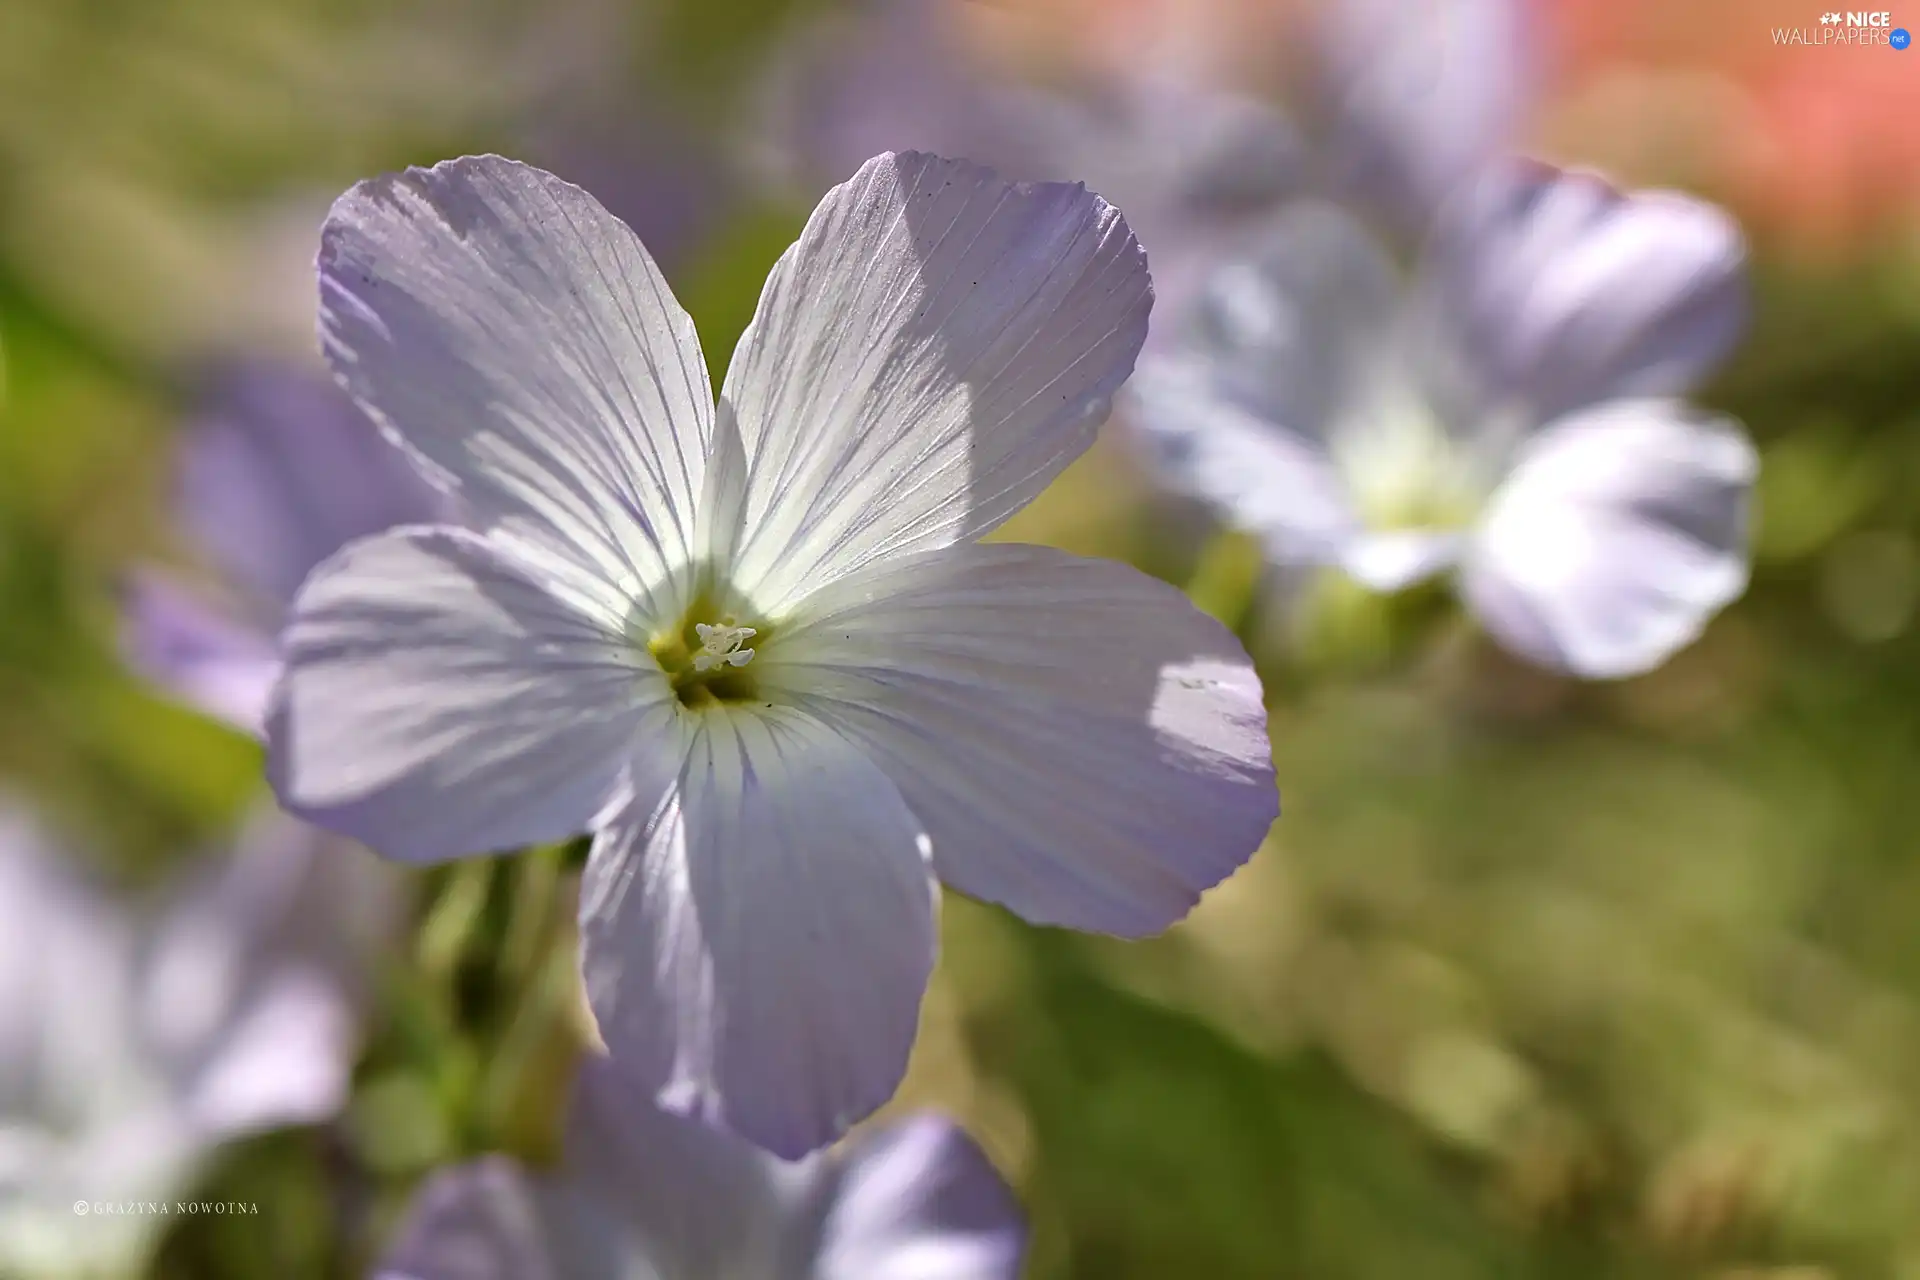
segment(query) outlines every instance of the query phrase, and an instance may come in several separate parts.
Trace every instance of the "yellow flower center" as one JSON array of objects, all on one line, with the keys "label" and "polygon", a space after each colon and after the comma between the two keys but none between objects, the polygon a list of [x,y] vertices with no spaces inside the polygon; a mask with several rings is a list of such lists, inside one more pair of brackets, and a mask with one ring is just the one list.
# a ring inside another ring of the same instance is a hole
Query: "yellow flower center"
[{"label": "yellow flower center", "polygon": [[1335,434],[1334,459],[1349,483],[1363,524],[1374,531],[1417,530],[1451,531],[1466,526],[1475,516],[1481,495],[1471,452],[1453,439],[1431,410],[1411,394],[1387,394],[1372,406],[1366,420]]},{"label": "yellow flower center", "polygon": [[751,666],[757,651],[770,637],[771,627],[756,618],[750,625],[731,613],[717,610],[711,597],[703,592],[688,610],[680,626],[653,634],[646,643],[647,650],[666,674],[682,705],[694,709],[725,703],[764,700]]}]

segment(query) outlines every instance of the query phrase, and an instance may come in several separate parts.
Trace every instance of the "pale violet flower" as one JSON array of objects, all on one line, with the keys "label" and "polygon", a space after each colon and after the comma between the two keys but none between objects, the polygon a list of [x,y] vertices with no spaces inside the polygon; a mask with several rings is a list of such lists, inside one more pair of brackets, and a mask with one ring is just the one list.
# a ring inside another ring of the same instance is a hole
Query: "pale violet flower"
[{"label": "pale violet flower", "polygon": [[1321,193],[1375,216],[1385,231],[1416,241],[1425,234],[1455,191],[1512,149],[1533,96],[1539,54],[1523,0],[1326,0],[1313,22],[1307,110],[1317,126],[1310,151],[1313,183]]},{"label": "pale violet flower", "polygon": [[222,372],[208,401],[189,423],[177,458],[174,511],[194,550],[220,575],[229,591],[224,599],[163,569],[143,569],[128,583],[124,648],[133,667],[191,706],[248,732],[258,733],[278,665],[276,638],[287,605],[309,570],[348,541],[392,526],[447,519],[445,503],[331,382],[301,370],[253,362]]},{"label": "pale violet flower", "polygon": [[376,1280],[896,1280],[1016,1280],[1027,1237],[1024,1218],[1013,1195],[975,1144],[951,1122],[925,1114],[896,1122],[794,1164],[780,1160],[731,1135],[632,1100],[599,1060],[590,1060],[576,1089],[563,1166],[554,1172],[534,1173],[501,1156],[441,1172],[423,1188],[394,1245],[376,1271]]},{"label": "pale violet flower", "polygon": [[347,387],[438,482],[458,492],[477,527],[403,529],[353,543],[313,573],[294,604],[268,733],[270,777],[290,810],[420,863],[594,833],[581,898],[584,978],[602,1036],[630,1083],[790,1158],[822,1145],[890,1096],[903,1071],[935,950],[935,878],[1040,922],[1132,935],[1162,930],[1251,854],[1278,811],[1259,682],[1237,641],[1172,589],[1121,565],[977,539],[1024,505],[1089,444],[1141,346],[1151,295],[1144,257],[1116,210],[1078,185],[1014,186],[971,164],[910,153],[881,155],[828,195],[773,272],[715,403],[693,327],[633,234],[577,187],[498,157],[462,159],[361,184],[336,203],[320,260],[324,346]]},{"label": "pale violet flower", "polygon": [[[814,190],[880,150],[913,148],[968,156],[1018,178],[1084,180],[1125,209],[1129,225],[1152,254],[1156,307],[1180,306],[1200,268],[1299,188],[1305,162],[1297,132],[1284,114],[1252,95],[1224,90],[1190,67],[1165,63],[1150,49],[1128,64],[1128,73],[1045,87],[1021,82],[966,54],[958,23],[981,12],[960,0],[869,0],[824,12],[786,43],[765,82],[756,144],[773,152],[770,167],[789,183]],[[1011,9],[1000,17],[1016,24],[1024,19]]]},{"label": "pale violet flower", "polygon": [[1674,193],[1619,194],[1594,176],[1518,164],[1497,169],[1464,196],[1409,281],[1357,223],[1329,205],[1300,204],[1278,222],[1257,254],[1219,270],[1172,351],[1144,363],[1132,386],[1135,421],[1167,476],[1214,505],[1227,522],[1259,535],[1279,565],[1333,565],[1380,591],[1455,570],[1464,599],[1495,638],[1529,660],[1588,677],[1624,676],[1658,664],[1744,589],[1755,451],[1737,427],[1678,401],[1731,349],[1744,325],[1743,240],[1719,209]]},{"label": "pale violet flower", "polygon": [[1043,139],[1051,159],[1047,171],[1083,175],[1122,204],[1142,244],[1152,254],[1157,310],[1181,310],[1219,257],[1255,234],[1284,202],[1301,194],[1309,161],[1295,128],[1283,114],[1257,97],[1206,85],[1182,74],[1143,72],[1069,96],[1028,91],[1005,99],[1018,107],[1024,137]]},{"label": "pale violet flower", "polygon": [[345,1100],[359,1036],[357,1000],[369,952],[393,905],[388,870],[364,852],[275,813],[262,814],[231,857],[195,870],[155,903],[133,902],[104,889],[55,851],[23,811],[0,809],[0,1274],[12,1277],[132,1274],[172,1218],[119,1208],[186,1197],[207,1153],[230,1138],[333,1116]]},{"label": "pale violet flower", "polygon": [[[1159,314],[1181,314],[1206,270],[1238,252],[1263,223],[1292,200],[1311,198],[1340,201],[1398,237],[1419,239],[1454,189],[1510,147],[1531,101],[1539,53],[1521,0],[1326,0],[1299,23],[1299,43],[1248,52],[1244,18],[1203,16],[1176,2],[1151,7],[1120,20],[1158,24],[1158,36],[1106,71],[1062,74],[1042,87],[967,51],[964,24],[989,15],[971,0],[862,0],[802,25],[777,56],[754,138],[778,154],[773,168],[791,181],[842,173],[878,149],[914,147],[967,155],[1022,178],[1082,177],[1120,205],[1153,259]],[[1227,65],[1291,74],[1299,123],[1251,82],[1222,74]],[[1027,16],[1010,6],[990,15],[1019,34]]]}]

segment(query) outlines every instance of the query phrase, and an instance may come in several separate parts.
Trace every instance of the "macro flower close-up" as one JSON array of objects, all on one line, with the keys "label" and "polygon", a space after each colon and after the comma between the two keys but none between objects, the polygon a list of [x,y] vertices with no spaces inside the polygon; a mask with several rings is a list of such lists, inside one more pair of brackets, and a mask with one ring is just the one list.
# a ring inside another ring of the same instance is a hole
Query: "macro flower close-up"
[{"label": "macro flower close-up", "polygon": [[772,273],[715,405],[695,332],[634,235],[583,192],[543,172],[496,158],[463,159],[362,184],[338,201],[324,231],[320,262],[324,348],[353,396],[473,518],[474,529],[408,528],[354,542],[315,571],[293,602],[268,730],[270,775],[286,808],[400,860],[427,863],[593,833],[579,907],[586,993],[617,1068],[635,1085],[793,1159],[829,1141],[890,1097],[903,1074],[936,949],[936,879],[1037,922],[1139,937],[1166,928],[1254,852],[1278,811],[1259,681],[1236,639],[1171,588],[1126,567],[1035,547],[975,541],[1035,497],[1092,439],[1143,342],[1152,293],[1145,258],[1117,211],[1079,185],[1013,185],[967,163],[910,153],[881,155],[828,195]]},{"label": "macro flower close-up", "polygon": [[970,1137],[944,1117],[917,1114],[859,1134],[842,1149],[784,1162],[731,1135],[632,1099],[601,1058],[583,1062],[566,1126],[565,1153],[557,1171],[534,1171],[498,1156],[442,1172],[422,1189],[393,1247],[375,1270],[376,1280],[490,1280],[494,1277],[565,1277],[569,1280],[678,1280],[720,1275],[743,1280],[1016,1280],[1027,1240],[1024,1217],[1010,1190]]},{"label": "macro flower close-up", "polygon": [[324,0],[0,1],[0,1130],[1,1280],[1920,1280],[1920,810],[1920,215],[1912,13],[1753,0]]}]

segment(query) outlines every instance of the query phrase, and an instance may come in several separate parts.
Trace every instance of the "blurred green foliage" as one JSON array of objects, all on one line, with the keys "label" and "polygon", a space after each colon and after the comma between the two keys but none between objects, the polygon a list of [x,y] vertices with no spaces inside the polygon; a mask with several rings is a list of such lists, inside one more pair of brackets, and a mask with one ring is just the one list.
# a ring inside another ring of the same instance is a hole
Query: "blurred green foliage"
[{"label": "blurred green foliage", "polygon": [[[1920,359],[1920,263],[1911,244],[1885,243],[1832,270],[1758,261],[1755,333],[1708,400],[1745,420],[1764,452],[1754,588],[1695,646],[1643,680],[1586,688],[1519,667],[1490,648],[1436,596],[1380,602],[1321,587],[1262,598],[1243,545],[1183,550],[1111,450],[1096,453],[1010,531],[1174,574],[1245,634],[1267,672],[1286,815],[1256,861],[1164,940],[1130,945],[1064,936],[955,900],[925,1037],[901,1103],[947,1105],[970,1122],[1033,1208],[1036,1276],[1207,1278],[1920,1277]],[[555,86],[525,69],[534,6],[10,2],[0,9],[0,780],[45,808],[79,853],[132,878],[150,875],[230,825],[258,787],[258,748],[145,691],[116,660],[115,584],[130,564],[179,552],[164,511],[168,443],[201,362],[233,353],[258,313],[233,235],[290,190],[331,191],[375,168],[514,144],[512,122]],[[221,1154],[200,1195],[259,1202],[260,1218],[186,1220],[166,1238],[153,1274],[173,1280],[360,1275],[418,1179],[438,1164],[497,1148],[545,1159],[579,1026],[568,923],[576,847],[421,872],[418,927],[388,964],[352,1106],[336,1126],[249,1141]],[[623,76],[661,69],[719,122],[799,2],[716,5],[674,0],[618,60]],[[766,273],[805,211],[743,197],[718,212],[673,279],[701,326],[717,381]]]}]

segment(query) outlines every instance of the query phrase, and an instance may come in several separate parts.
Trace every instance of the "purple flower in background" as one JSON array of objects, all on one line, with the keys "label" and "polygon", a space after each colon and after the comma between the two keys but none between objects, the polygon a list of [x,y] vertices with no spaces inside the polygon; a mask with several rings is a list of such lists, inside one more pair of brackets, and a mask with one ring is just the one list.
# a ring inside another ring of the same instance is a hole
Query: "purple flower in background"
[{"label": "purple flower in background", "polygon": [[353,544],[315,570],[295,602],[269,727],[269,774],[288,809],[413,862],[594,834],[580,905],[587,995],[617,1065],[638,1086],[790,1158],[819,1147],[889,1098],[903,1073],[936,946],[934,877],[1038,921],[1137,936],[1167,927],[1256,849],[1278,810],[1259,682],[1237,641],[1170,588],[1121,565],[977,539],[1026,504],[1089,445],[1140,349],[1152,293],[1143,256],[1116,210],[1077,185],[1015,186],[974,165],[914,153],[877,157],[828,195],[771,275],[715,405],[694,330],[636,237],[585,193],[541,171],[489,156],[363,182],[335,205],[321,248],[322,328],[329,357],[357,397],[476,518],[476,530],[404,529]]},{"label": "purple flower in background", "polygon": [[1595,678],[1632,674],[1659,664],[1745,588],[1748,503],[1758,458],[1737,426],[1693,411],[1678,400],[1728,353],[1744,327],[1743,243],[1737,229],[1718,208],[1674,193],[1620,194],[1595,177],[1516,163],[1465,194],[1410,282],[1354,220],[1327,205],[1294,207],[1255,255],[1221,269],[1171,351],[1144,362],[1131,387],[1135,421],[1165,472],[1235,525],[1260,535],[1277,564],[1334,564],[1370,587],[1391,591],[1451,568],[1479,620],[1506,646],[1540,664]]},{"label": "purple flower in background", "polygon": [[231,597],[220,602],[164,570],[144,569],[128,589],[126,649],[135,668],[194,707],[257,734],[278,664],[275,641],[287,606],[307,572],[346,542],[393,526],[448,519],[448,507],[338,388],[322,377],[284,368],[246,366],[224,375],[209,405],[189,428],[179,457],[175,488],[175,513],[193,548],[224,578]]},{"label": "purple flower in background", "polygon": [[1239,51],[1194,47],[1192,14],[1169,6],[1165,38],[1113,74],[1039,89],[956,52],[960,0],[871,0],[803,31],[770,77],[764,130],[788,174],[838,174],[879,150],[914,147],[970,156],[1019,177],[1082,179],[1121,206],[1152,259],[1161,316],[1183,314],[1206,270],[1240,251],[1287,202],[1308,197],[1340,201],[1373,218],[1398,238],[1421,240],[1451,193],[1507,149],[1529,100],[1535,56],[1523,9],[1515,0],[1326,0],[1307,27],[1301,63],[1305,132],[1270,102],[1228,88],[1208,67]]},{"label": "purple flower in background", "polygon": [[860,0],[827,9],[795,29],[762,75],[753,129],[744,141],[758,152],[754,157],[777,178],[813,195],[876,154],[907,149],[970,156],[1014,177],[1053,177],[1049,122],[1028,109],[1048,101],[1029,97],[965,55],[964,35],[954,24],[958,12],[950,0]]},{"label": "purple flower in background", "polygon": [[1028,135],[1045,138],[1051,158],[1046,171],[1080,177],[1127,210],[1129,221],[1152,257],[1157,310],[1180,312],[1220,255],[1254,235],[1286,201],[1299,195],[1307,163],[1298,134],[1284,115],[1255,97],[1210,88],[1177,75],[1154,76],[1143,74],[1071,97],[1025,94]]},{"label": "purple flower in background", "polygon": [[983,1154],[959,1128],[937,1117],[919,1116],[856,1138],[846,1149],[787,1164],[723,1132],[631,1100],[601,1059],[587,1062],[577,1089],[562,1169],[537,1175],[500,1156],[442,1172],[424,1187],[397,1241],[375,1273],[378,1280],[672,1280],[723,1276],[733,1280],[1013,1280],[1019,1273],[1027,1233],[1019,1204]]},{"label": "purple flower in background", "polygon": [[78,1214],[75,1204],[165,1199],[186,1191],[205,1154],[225,1140],[277,1127],[321,1121],[337,1113],[345,1098],[359,1037],[357,1003],[371,949],[392,923],[391,872],[369,854],[270,811],[259,816],[230,858],[190,873],[151,909],[124,902],[83,877],[47,843],[18,809],[0,809],[0,1271],[10,1277],[134,1272],[166,1218]]},{"label": "purple flower in background", "polygon": [[816,189],[880,151],[911,148],[967,156],[1017,178],[1081,180],[1126,210],[1129,224],[1151,254],[1158,307],[1179,307],[1198,268],[1298,189],[1304,164],[1299,137],[1285,115],[1255,98],[1210,87],[1189,71],[1143,59],[1135,75],[1051,90],[1021,84],[957,53],[954,0],[873,0],[848,12],[835,12],[802,32],[768,78],[764,123],[755,140],[776,152],[773,165],[803,189]]},{"label": "purple flower in background", "polygon": [[1327,0],[1317,16],[1308,69],[1309,109],[1318,126],[1312,149],[1316,184],[1323,193],[1379,217],[1383,229],[1417,244],[1427,233],[1451,195],[1510,150],[1529,102],[1537,58],[1523,5],[1517,0]]}]

